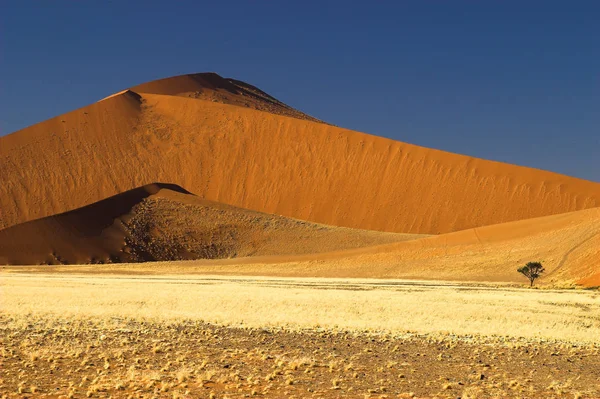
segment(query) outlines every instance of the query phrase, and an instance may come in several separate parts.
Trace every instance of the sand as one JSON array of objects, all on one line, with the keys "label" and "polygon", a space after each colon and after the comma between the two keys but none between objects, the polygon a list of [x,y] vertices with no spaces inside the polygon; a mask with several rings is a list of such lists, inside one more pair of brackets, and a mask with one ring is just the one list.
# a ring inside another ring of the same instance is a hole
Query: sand
[{"label": "sand", "polygon": [[143,185],[158,181],[176,184],[205,199],[252,210],[330,225],[391,232],[421,234],[440,234],[488,225],[585,209],[600,206],[600,184],[548,172],[438,151],[348,130],[296,117],[284,116],[290,108],[246,84],[209,75],[192,75],[145,84],[85,107],[0,138],[0,228],[76,209]]}]

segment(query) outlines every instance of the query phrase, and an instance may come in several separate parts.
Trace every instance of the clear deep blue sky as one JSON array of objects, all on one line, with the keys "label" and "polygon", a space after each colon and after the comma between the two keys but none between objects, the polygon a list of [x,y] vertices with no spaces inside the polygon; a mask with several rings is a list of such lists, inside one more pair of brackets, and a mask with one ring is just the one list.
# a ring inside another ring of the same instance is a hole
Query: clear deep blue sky
[{"label": "clear deep blue sky", "polygon": [[348,1],[339,2],[211,1],[153,1],[67,2],[0,1],[0,134],[5,134],[93,102],[108,95],[138,83],[179,74],[208,71],[250,82],[290,105],[332,124],[420,145],[553,171],[600,182],[600,1],[463,1],[365,2],[357,6]]}]

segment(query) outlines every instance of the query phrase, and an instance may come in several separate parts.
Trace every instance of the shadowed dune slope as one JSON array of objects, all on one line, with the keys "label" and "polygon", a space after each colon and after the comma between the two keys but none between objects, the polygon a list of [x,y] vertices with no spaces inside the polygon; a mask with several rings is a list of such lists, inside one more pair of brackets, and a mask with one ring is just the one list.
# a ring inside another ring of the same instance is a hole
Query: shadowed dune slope
[{"label": "shadowed dune slope", "polygon": [[328,226],[242,209],[201,199],[174,185],[164,184],[151,184],[115,196],[73,211],[20,224],[0,231],[0,264],[58,264],[136,262],[157,260],[206,259],[228,258],[240,256],[275,255],[288,255],[314,253],[394,242],[422,237],[414,235],[376,232]]},{"label": "shadowed dune slope", "polygon": [[[99,102],[0,138],[0,228],[78,208],[151,182],[166,181],[185,187],[202,198],[253,210],[336,226],[404,233],[439,234],[493,224],[578,210],[600,206],[600,184],[553,173],[438,151],[305,120],[283,116],[246,107],[186,97],[210,84],[188,75],[138,86]],[[167,94],[147,94],[143,90]]]}]

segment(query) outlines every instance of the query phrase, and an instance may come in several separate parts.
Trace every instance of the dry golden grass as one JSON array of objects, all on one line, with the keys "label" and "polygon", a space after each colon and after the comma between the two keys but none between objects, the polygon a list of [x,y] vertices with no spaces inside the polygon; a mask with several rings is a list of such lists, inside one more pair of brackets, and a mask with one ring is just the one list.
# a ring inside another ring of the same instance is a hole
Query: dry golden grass
[{"label": "dry golden grass", "polygon": [[388,280],[318,279],[194,276],[118,276],[15,274],[5,273],[1,281],[3,313],[14,315],[59,315],[63,318],[84,318],[105,319],[117,317],[156,321],[199,320],[225,325],[240,325],[252,327],[286,327],[295,329],[334,328],[345,330],[455,334],[462,335],[504,336],[600,343],[600,301],[598,292],[585,290],[533,290],[510,287]]},{"label": "dry golden grass", "polygon": [[597,291],[530,290],[496,286],[400,281],[260,278],[211,276],[106,276],[55,274],[3,273],[0,280],[0,361],[5,372],[0,378],[0,391],[8,397],[179,397],[354,397],[358,398],[405,397],[471,398],[504,397],[550,398],[569,397],[589,398],[599,395],[600,363],[600,305]]}]

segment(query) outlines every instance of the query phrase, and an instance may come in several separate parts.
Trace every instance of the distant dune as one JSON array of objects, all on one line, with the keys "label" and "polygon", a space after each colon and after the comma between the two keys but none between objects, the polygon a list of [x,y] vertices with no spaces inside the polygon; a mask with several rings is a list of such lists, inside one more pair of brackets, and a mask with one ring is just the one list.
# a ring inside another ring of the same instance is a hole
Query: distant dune
[{"label": "distant dune", "polygon": [[248,84],[209,73],[170,78],[143,84],[101,101],[0,138],[0,228],[75,209],[152,182],[163,181],[179,185],[205,199],[249,209],[332,225],[391,232],[437,234],[523,219],[567,212],[600,206],[600,184],[552,173],[433,150],[352,131],[317,122]]},{"label": "distant dune", "polygon": [[201,199],[174,185],[166,184],[152,184],[122,193],[115,196],[73,211],[20,224],[0,231],[0,264],[34,265],[39,264],[87,264],[154,261],[159,260],[212,259],[272,255],[289,255],[315,253],[394,242],[421,237],[414,235],[376,232],[321,225],[242,209]]}]

